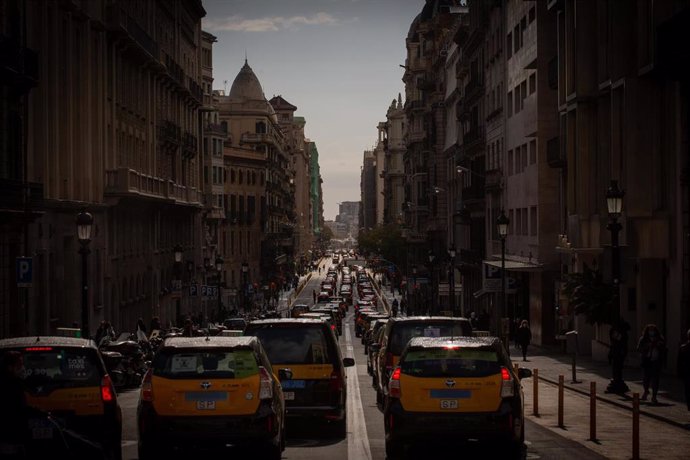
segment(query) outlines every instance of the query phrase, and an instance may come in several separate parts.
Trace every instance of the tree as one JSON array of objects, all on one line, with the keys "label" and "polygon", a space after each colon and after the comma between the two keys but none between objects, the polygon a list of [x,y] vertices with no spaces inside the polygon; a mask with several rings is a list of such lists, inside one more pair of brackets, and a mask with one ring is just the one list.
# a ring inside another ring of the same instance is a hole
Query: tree
[{"label": "tree", "polygon": [[563,291],[574,309],[575,313],[584,315],[588,324],[612,324],[615,319],[614,310],[614,305],[618,305],[616,291],[612,285],[605,283],[599,270],[590,268],[585,264],[583,271],[579,273],[572,273],[567,275]]},{"label": "tree", "polygon": [[404,255],[405,241],[402,237],[401,229],[398,225],[394,224],[381,225],[369,230],[363,230],[358,233],[358,247],[360,252],[364,254],[376,254],[384,259],[392,262],[398,266],[402,264]]}]

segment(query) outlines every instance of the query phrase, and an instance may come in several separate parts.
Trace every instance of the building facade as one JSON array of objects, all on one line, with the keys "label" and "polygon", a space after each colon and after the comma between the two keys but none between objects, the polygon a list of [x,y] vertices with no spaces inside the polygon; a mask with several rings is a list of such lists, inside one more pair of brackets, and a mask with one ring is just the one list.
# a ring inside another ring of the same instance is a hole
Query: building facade
[{"label": "building facade", "polygon": [[[41,183],[45,199],[40,208],[41,217],[24,226],[22,255],[33,257],[33,283],[22,292],[24,308],[12,314],[3,304],[3,335],[54,333],[57,327],[81,325],[81,291],[79,244],[75,227],[75,217],[83,208],[93,214],[94,222],[88,254],[87,303],[91,331],[101,319],[111,320],[117,329],[132,329],[139,317],[160,316],[165,325],[175,322],[182,309],[190,307],[173,281],[181,277],[174,259],[174,247],[182,246],[184,260],[192,263],[191,278],[200,262],[201,178],[199,111],[202,104],[201,37],[200,19],[206,14],[200,2],[119,2],[93,1],[78,6],[61,2],[31,2],[22,5],[26,35],[21,37],[25,46],[37,52],[41,79],[25,101],[23,121],[24,156],[19,152],[25,183]],[[8,277],[1,302],[20,298]],[[3,233],[3,238],[16,238],[16,232]],[[11,255],[3,250],[3,267]],[[24,73],[32,71],[25,58]],[[39,197],[36,186],[30,196]],[[8,10],[21,6],[9,4]]]},{"label": "building facade", "polygon": [[384,168],[383,201],[383,223],[403,224],[404,185],[404,169],[403,160],[405,148],[404,138],[405,122],[405,114],[401,96],[399,93],[397,100],[393,100],[386,114],[384,149],[385,159]]}]

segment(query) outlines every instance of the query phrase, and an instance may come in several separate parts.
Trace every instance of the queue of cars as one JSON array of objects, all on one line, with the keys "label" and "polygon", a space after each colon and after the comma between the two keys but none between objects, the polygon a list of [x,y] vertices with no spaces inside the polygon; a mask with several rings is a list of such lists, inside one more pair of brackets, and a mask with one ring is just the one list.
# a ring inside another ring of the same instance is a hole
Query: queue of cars
[{"label": "queue of cars", "polygon": [[[348,301],[330,296],[313,306],[298,304],[293,307],[291,318],[267,319],[225,325],[243,336],[169,337],[162,342],[142,382],[137,413],[139,459],[158,458],[178,448],[200,445],[205,447],[250,446],[262,458],[279,459],[285,446],[285,426],[293,419],[321,421],[339,437],[347,435],[347,386],[344,368],[355,365],[353,358],[343,358],[338,342]],[[342,269],[341,287],[357,280],[358,299],[354,303],[355,336],[361,337],[379,410],[384,414],[385,448],[389,459],[404,458],[407,444],[434,439],[473,440],[501,443],[508,458],[520,458],[524,439],[524,416],[520,379],[531,376],[527,369],[514,370],[508,354],[497,338],[474,338],[468,319],[436,316],[392,317],[377,309],[378,300],[368,277],[362,268]],[[0,352],[17,351],[23,355],[27,371],[27,394],[30,404],[60,420],[60,428],[85,434],[110,459],[120,459],[122,420],[115,389],[93,341],[60,337],[0,340]],[[33,420],[31,433],[37,447],[59,436],[57,430],[41,416]],[[337,270],[326,277],[337,280]]]}]

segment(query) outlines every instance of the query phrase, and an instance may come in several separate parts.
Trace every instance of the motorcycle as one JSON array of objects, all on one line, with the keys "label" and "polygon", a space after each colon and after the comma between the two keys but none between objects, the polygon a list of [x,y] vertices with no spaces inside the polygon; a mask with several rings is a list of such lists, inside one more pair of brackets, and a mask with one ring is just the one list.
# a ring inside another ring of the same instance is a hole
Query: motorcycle
[{"label": "motorcycle", "polygon": [[99,349],[104,360],[104,362],[116,388],[121,387],[138,386],[148,368],[147,363],[147,354],[138,341],[134,340],[136,337],[128,333],[122,333],[120,336],[113,340],[108,337],[104,337],[99,345]]}]

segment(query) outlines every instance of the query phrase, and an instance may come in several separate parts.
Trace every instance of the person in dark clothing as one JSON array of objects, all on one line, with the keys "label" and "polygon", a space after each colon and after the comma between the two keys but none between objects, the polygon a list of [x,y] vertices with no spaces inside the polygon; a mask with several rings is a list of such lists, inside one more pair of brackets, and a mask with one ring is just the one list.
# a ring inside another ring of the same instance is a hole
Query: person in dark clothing
[{"label": "person in dark clothing", "polygon": [[151,332],[155,331],[156,330],[160,330],[161,328],[160,319],[158,316],[154,316],[151,320],[150,327]]},{"label": "person in dark clothing", "polygon": [[628,392],[629,388],[625,383],[623,379],[623,370],[625,361],[627,354],[627,346],[629,337],[628,332],[631,326],[624,320],[620,319],[614,323],[609,332],[610,345],[608,359],[612,367],[612,378],[607,387],[606,392],[609,393],[622,394]]},{"label": "person in dark clothing", "polygon": [[398,300],[396,299],[394,299],[392,303],[392,314],[395,318],[397,316],[398,312]]},{"label": "person in dark clothing", "polygon": [[137,322],[136,331],[141,330],[145,335],[147,331],[145,325],[143,318],[140,317]]},{"label": "person in dark clothing", "polygon": [[637,350],[640,352],[643,371],[643,383],[644,391],[641,400],[646,400],[648,399],[650,385],[652,389],[652,403],[656,404],[659,385],[660,376],[663,364],[665,360],[665,341],[655,324],[648,324],[644,329],[638,343]]},{"label": "person in dark clothing", "polygon": [[678,371],[678,375],[684,381],[686,403],[688,411],[690,411],[690,328],[687,332],[687,340],[680,348],[677,361]]},{"label": "person in dark clothing", "polygon": [[313,295],[313,303],[316,304],[317,296],[317,294],[315,290],[314,289],[312,293]]},{"label": "person in dark clothing", "polygon": [[527,349],[531,341],[532,335],[527,320],[522,320],[521,324],[516,333],[517,337],[517,341],[522,351],[523,361],[527,361],[526,357],[527,353]]},{"label": "person in dark clothing", "polygon": [[184,320],[183,335],[185,337],[193,337],[196,335],[194,330],[193,323],[191,318],[188,318]]},{"label": "person in dark clothing", "polygon": [[5,458],[25,458],[25,446],[29,438],[28,424],[30,409],[27,403],[24,388],[24,382],[23,378],[24,370],[23,358],[20,352],[14,351],[7,351],[1,356],[0,381],[0,429],[0,457]]}]

